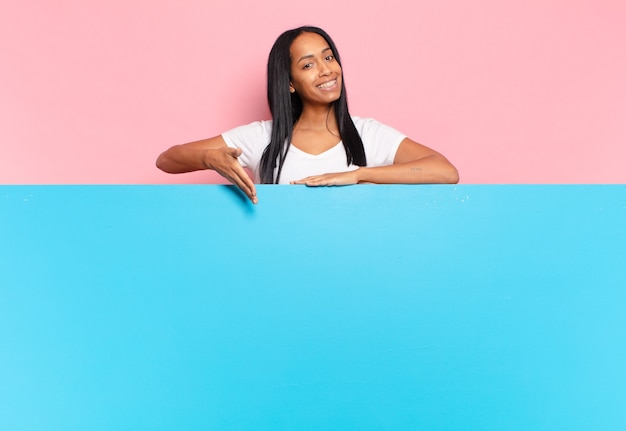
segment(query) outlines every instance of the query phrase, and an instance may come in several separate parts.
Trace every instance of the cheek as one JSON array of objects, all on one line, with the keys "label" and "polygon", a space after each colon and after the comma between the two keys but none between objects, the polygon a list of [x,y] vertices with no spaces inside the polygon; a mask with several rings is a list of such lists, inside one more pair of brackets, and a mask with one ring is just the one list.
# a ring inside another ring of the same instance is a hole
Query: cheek
[{"label": "cheek", "polygon": [[296,77],[294,77],[293,79],[292,77],[291,85],[292,85],[294,89],[298,90],[302,88],[302,85],[301,80]]},{"label": "cheek", "polygon": [[294,86],[294,87],[303,88],[307,87],[312,83],[315,81],[316,77],[311,73],[298,73],[297,75],[293,76],[292,82]]}]

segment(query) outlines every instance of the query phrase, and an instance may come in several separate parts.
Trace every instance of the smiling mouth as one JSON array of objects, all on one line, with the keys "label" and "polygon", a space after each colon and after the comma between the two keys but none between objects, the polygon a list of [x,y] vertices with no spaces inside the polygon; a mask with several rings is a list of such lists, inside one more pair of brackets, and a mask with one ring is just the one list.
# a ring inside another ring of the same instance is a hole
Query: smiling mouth
[{"label": "smiling mouth", "polygon": [[319,85],[316,87],[323,89],[332,87],[337,84],[337,80],[335,79],[336,80],[329,81],[325,83]]}]

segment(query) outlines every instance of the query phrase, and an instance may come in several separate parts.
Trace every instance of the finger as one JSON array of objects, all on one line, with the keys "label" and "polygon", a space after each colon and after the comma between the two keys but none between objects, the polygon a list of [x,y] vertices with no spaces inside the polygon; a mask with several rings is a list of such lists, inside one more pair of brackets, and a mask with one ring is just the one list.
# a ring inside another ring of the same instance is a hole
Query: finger
[{"label": "finger", "polygon": [[258,201],[256,194],[256,189],[252,181],[243,168],[239,167],[239,169],[235,170],[231,176],[230,176],[229,180],[243,191],[248,197],[255,205]]},{"label": "finger", "polygon": [[235,185],[240,189],[242,190],[242,192],[246,194],[253,202],[256,196],[256,192],[254,188],[254,186],[249,185],[245,180],[245,179],[240,177],[236,175],[235,175],[231,178],[231,182]]},{"label": "finger", "polygon": [[254,183],[245,170],[239,165],[237,169],[238,175],[240,179],[243,183],[245,187],[248,192],[247,194],[251,197],[251,201],[256,199],[256,189]]},{"label": "finger", "polygon": [[240,148],[236,148],[228,147],[227,150],[227,155],[228,153],[231,157],[238,158],[242,153],[242,149]]},{"label": "finger", "polygon": [[258,202],[258,198],[256,196],[256,191],[254,188],[250,188],[243,180],[237,177],[234,177],[230,179],[232,183],[236,186],[249,198],[251,202],[256,204]]},{"label": "finger", "polygon": [[322,176],[310,177],[304,182],[308,186],[327,186],[334,185],[335,183],[332,177],[328,177],[324,175]]},{"label": "finger", "polygon": [[226,169],[220,171],[221,174],[245,193],[252,202],[256,204],[258,200],[256,196],[256,190],[253,182],[250,178],[237,159],[242,153],[241,148],[234,148],[228,147],[225,152],[228,156],[232,157],[231,162],[227,163]]},{"label": "finger", "polygon": [[303,184],[305,185],[313,181],[319,177],[317,176],[308,176],[310,177],[306,177],[299,180],[292,181],[291,183],[294,184]]}]

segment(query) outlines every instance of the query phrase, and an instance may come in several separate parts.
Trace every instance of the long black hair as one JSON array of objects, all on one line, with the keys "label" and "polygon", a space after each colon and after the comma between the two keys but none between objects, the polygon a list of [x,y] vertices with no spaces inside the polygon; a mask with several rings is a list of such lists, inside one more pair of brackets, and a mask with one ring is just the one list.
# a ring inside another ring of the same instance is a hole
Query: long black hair
[{"label": "long black hair", "polygon": [[[315,33],[323,37],[329,45],[337,62],[341,67],[341,60],[335,44],[327,33],[320,28],[306,26],[286,31],[277,38],[269,54],[267,69],[267,94],[269,106],[273,121],[270,144],[264,149],[260,165],[260,178],[262,184],[278,184],[286,155],[291,143],[293,127],[300,116],[303,108],[302,101],[298,95],[289,91],[291,79],[291,60],[290,49],[294,40],[304,32]],[[348,165],[366,166],[366,159],[363,144],[349,113],[345,85],[342,78],[341,96],[333,103],[341,140],[344,146]],[[278,165],[278,171],[274,178],[274,171]]]}]

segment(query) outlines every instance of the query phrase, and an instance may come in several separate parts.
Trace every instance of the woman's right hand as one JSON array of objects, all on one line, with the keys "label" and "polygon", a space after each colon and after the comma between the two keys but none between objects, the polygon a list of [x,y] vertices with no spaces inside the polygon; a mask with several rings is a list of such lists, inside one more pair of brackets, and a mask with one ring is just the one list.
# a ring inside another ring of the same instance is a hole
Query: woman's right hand
[{"label": "woman's right hand", "polygon": [[242,152],[240,148],[229,148],[221,135],[213,138],[173,146],[161,154],[155,162],[158,168],[168,173],[181,173],[207,169],[214,170],[243,191],[255,205],[258,201],[255,187],[253,182],[238,160]]},{"label": "woman's right hand", "polygon": [[256,190],[253,182],[245,170],[239,162],[238,158],[243,151],[239,148],[226,147],[207,149],[204,158],[204,163],[207,169],[211,169],[217,172],[240,189],[246,194],[253,204],[259,203],[256,194]]}]

